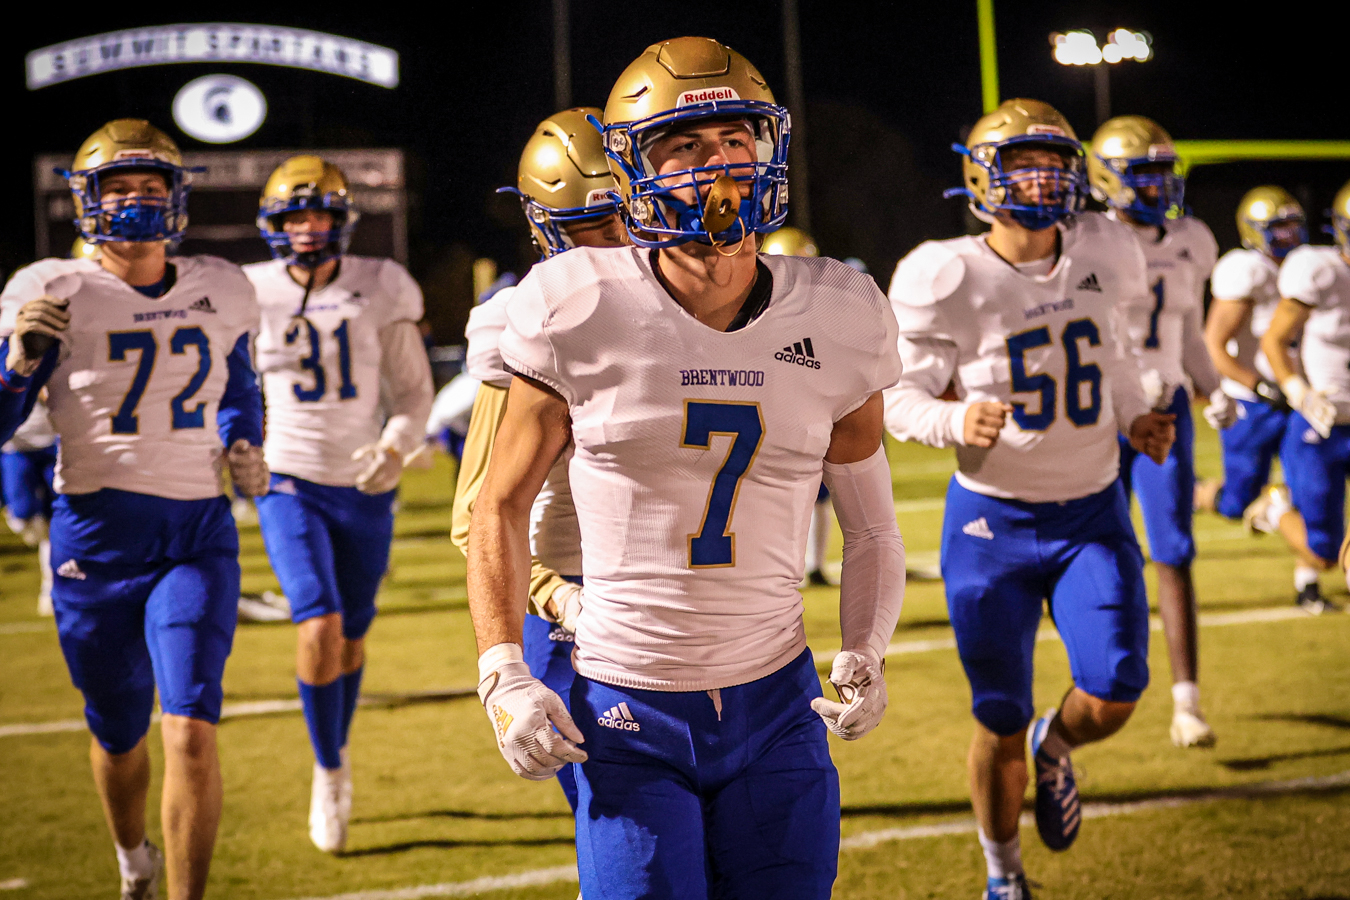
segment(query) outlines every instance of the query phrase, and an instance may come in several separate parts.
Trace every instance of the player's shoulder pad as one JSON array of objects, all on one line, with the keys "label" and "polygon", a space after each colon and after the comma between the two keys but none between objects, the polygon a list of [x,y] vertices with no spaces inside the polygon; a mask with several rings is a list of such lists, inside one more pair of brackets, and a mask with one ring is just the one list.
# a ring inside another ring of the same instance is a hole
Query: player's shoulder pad
[{"label": "player's shoulder pad", "polygon": [[1281,263],[1278,278],[1278,284],[1281,295],[1312,305],[1320,305],[1322,295],[1334,285],[1336,276],[1336,265],[1339,254],[1335,248],[1315,245],[1302,245],[1291,251]]},{"label": "player's shoulder pad", "polygon": [[515,294],[519,294],[530,279],[542,295],[547,314],[546,326],[551,333],[560,334],[589,321],[600,309],[601,299],[622,296],[623,290],[616,287],[626,281],[645,285],[647,278],[637,259],[637,254],[648,252],[640,248],[626,247],[608,248],[578,247],[536,263],[517,287]]},{"label": "player's shoulder pad", "polygon": [[1235,300],[1254,299],[1253,294],[1268,282],[1274,273],[1262,255],[1257,251],[1241,248],[1234,248],[1218,259],[1211,275],[1211,289],[1214,296],[1222,300]]},{"label": "player's shoulder pad", "polygon": [[1191,248],[1196,264],[1212,269],[1218,258],[1218,245],[1212,231],[1204,221],[1192,216],[1185,216],[1166,226],[1170,229],[1179,229]]},{"label": "player's shoulder pad", "polygon": [[386,297],[386,302],[390,304],[388,311],[388,322],[407,320],[417,322],[424,316],[424,301],[420,286],[403,265],[397,261],[389,258],[359,257],[345,256],[344,264],[349,258],[361,266],[373,269],[375,280]]},{"label": "player's shoulder pad", "polygon": [[62,296],[70,295],[63,284],[54,284],[72,279],[78,287],[78,273],[83,270],[98,269],[98,264],[88,260],[75,260],[55,258],[46,258],[24,266],[14,272],[6,282],[0,295],[0,336],[9,335],[13,330],[18,312],[26,302],[50,292]]},{"label": "player's shoulder pad", "polygon": [[925,241],[900,260],[893,275],[888,292],[889,299],[916,308],[930,306],[951,296],[965,279],[966,263],[951,241]]}]

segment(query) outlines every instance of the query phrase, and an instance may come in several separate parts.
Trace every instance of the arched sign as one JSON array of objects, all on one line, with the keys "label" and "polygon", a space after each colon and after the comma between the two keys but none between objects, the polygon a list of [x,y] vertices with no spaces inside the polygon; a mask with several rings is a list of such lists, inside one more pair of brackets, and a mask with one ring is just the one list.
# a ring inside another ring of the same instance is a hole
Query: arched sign
[{"label": "arched sign", "polygon": [[171,25],[112,32],[64,42],[33,51],[26,56],[27,87],[32,90],[86,76],[135,67],[183,63],[251,63],[301,68],[347,77],[394,89],[399,83],[398,54],[393,49],[321,32],[261,25],[215,23]]}]

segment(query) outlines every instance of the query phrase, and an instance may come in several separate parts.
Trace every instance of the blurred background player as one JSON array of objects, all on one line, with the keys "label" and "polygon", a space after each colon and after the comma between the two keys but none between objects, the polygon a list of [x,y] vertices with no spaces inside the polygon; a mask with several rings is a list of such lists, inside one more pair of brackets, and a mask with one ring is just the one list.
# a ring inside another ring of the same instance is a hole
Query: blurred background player
[{"label": "blurred background player", "polygon": [[430,367],[416,323],[423,315],[422,290],[396,261],[348,255],[346,251],[357,218],[342,171],[317,156],[296,156],[281,164],[265,184],[257,222],[275,259],[244,267],[258,294],[263,317],[256,348],[269,420],[265,451],[272,474],[269,493],[257,500],[260,527],[268,555],[298,626],[297,675],[299,693],[315,757],[309,821],[310,838],[321,851],[338,852],[345,848],[352,801],[351,764],[346,749],[363,673],[365,637],[376,613],[375,596],[388,565],[393,532],[393,504],[405,457],[419,450],[433,396]]},{"label": "blurred background player", "polygon": [[[557,113],[540,123],[521,155],[516,189],[536,247],[545,261],[576,247],[619,247],[628,243],[613,195],[615,187],[599,133],[586,117],[601,118],[599,108],[574,108]],[[532,560],[528,609],[522,634],[524,658],[531,674],[567,702],[575,675],[571,660],[576,619],[581,607],[581,539],[568,479],[568,466],[572,457],[570,445],[553,464],[531,510],[529,525]],[[479,380],[454,501],[452,539],[467,557],[472,513],[493,451],[497,430],[503,417],[512,376],[501,357],[498,344],[507,323],[507,305],[515,288],[505,286],[472,311],[467,328],[467,376]],[[557,780],[574,812],[577,805],[576,779],[571,765],[558,770]]]},{"label": "blurred background player", "polygon": [[[55,573],[52,596],[61,647],[75,685],[84,695],[95,783],[115,842],[124,900],[154,897],[165,866],[170,900],[203,897],[223,798],[215,734],[222,700],[221,678],[233,637],[240,579],[238,535],[216,469],[224,461],[236,486],[253,495],[266,489],[267,473],[262,457],[262,405],[249,355],[249,337],[259,320],[253,289],[236,265],[214,257],[165,256],[186,229],[189,173],[173,140],[144,120],[118,119],[97,130],[80,148],[68,177],[82,237],[100,248],[95,258],[40,261],[15,273],[0,296],[4,392],[0,394],[0,440],[6,440],[32,409],[44,384],[59,444],[51,538]],[[165,759],[162,811],[165,856],[147,841],[145,811],[151,768],[145,741],[157,690]]]},{"label": "blurred background player", "polygon": [[1177,172],[1178,158],[1170,135],[1153,121],[1136,115],[1109,119],[1094,133],[1086,164],[1092,194],[1109,207],[1108,216],[1132,226],[1146,258],[1152,307],[1137,307],[1128,328],[1133,350],[1142,357],[1146,398],[1152,408],[1174,415],[1176,439],[1162,466],[1136,450],[1121,436],[1120,472],[1127,494],[1137,492],[1158,580],[1158,602],[1168,647],[1174,707],[1169,736],[1178,747],[1213,746],[1216,736],[1201,712],[1198,683],[1198,640],[1192,566],[1196,553],[1192,522],[1195,489],[1193,393],[1210,398],[1204,415],[1218,431],[1231,425],[1236,417],[1236,403],[1220,389],[1220,377],[1207,352],[1203,332],[1205,283],[1217,259],[1217,244],[1208,226],[1184,211],[1184,177]]},{"label": "blurred background player", "polygon": [[[1279,270],[1278,287],[1281,298],[1260,345],[1292,410],[1280,448],[1289,490],[1287,503],[1283,494],[1269,491],[1253,505],[1252,520],[1259,530],[1280,532],[1296,556],[1296,603],[1313,615],[1339,608],[1321,596],[1316,573],[1329,569],[1338,560],[1345,531],[1345,483],[1350,471],[1350,186],[1349,182],[1335,195],[1332,212],[1335,246],[1300,246],[1289,252]],[[1304,376],[1287,350],[1299,333]]]},{"label": "blurred background player", "polygon": [[[1274,504],[1276,521],[1289,504],[1287,488],[1280,484],[1263,493],[1269,479],[1272,462],[1284,438],[1291,408],[1260,345],[1279,302],[1278,275],[1281,261],[1295,248],[1308,242],[1306,218],[1302,205],[1283,188],[1266,184],[1247,191],[1237,207],[1236,222],[1243,247],[1223,254],[1210,277],[1213,297],[1204,333],[1211,358],[1223,378],[1223,389],[1239,403],[1236,423],[1221,432],[1224,479],[1206,481],[1197,487],[1196,506],[1233,519],[1244,518],[1249,527],[1275,530],[1264,510]],[[1307,593],[1309,602],[1320,602],[1316,567],[1300,561],[1294,575],[1296,595]],[[1293,333],[1285,349],[1290,365],[1301,374],[1300,335]]]},{"label": "blurred background player", "polygon": [[[519,775],[537,779],[579,761],[576,830],[581,889],[585,897],[660,898],[720,896],[829,897],[838,864],[840,797],[825,732],[858,739],[878,724],[887,704],[881,661],[900,612],[905,572],[882,436],[880,391],[899,376],[893,317],[872,280],[834,260],[758,255],[754,235],[780,226],[786,214],[787,115],[746,58],[711,39],[682,38],[653,45],[619,77],[605,109],[605,141],[633,248],[572,250],[535,267],[511,296],[500,355],[516,374],[470,532],[469,597],[480,654],[480,693],[503,755]],[[573,654],[572,720],[558,696],[528,673],[521,647],[529,565],[527,530],[531,505],[569,441],[575,443],[569,474],[584,549],[586,585]],[[840,617],[843,645],[830,675],[843,702],[824,700],[803,631],[801,594],[806,530],[823,468],[845,537]],[[774,358],[784,346],[810,337],[820,369]]]},{"label": "blurred background player", "polygon": [[[951,620],[972,693],[975,730],[969,756],[971,795],[988,870],[985,900],[1024,900],[1030,896],[1021,861],[1018,821],[1026,788],[1028,743],[1036,771],[1036,824],[1046,846],[1064,851],[1077,836],[1081,811],[1069,751],[1109,736],[1124,726],[1147,682],[1148,609],[1140,553],[1120,482],[1118,432],[1128,434],[1133,448],[1161,464],[1173,443],[1171,416],[1151,411],[1124,336],[1114,328],[1122,309],[1147,302],[1146,261],[1129,227],[1081,210],[1086,188],[1082,147],[1064,117],[1043,101],[1015,99],[977,121],[963,147],[963,186],[947,195],[966,195],[976,216],[992,224],[988,234],[924,243],[899,262],[889,292],[899,323],[903,375],[886,396],[886,426],[897,439],[957,448],[958,470],[947,491],[940,558]],[[1032,683],[1035,638],[1046,598],[1069,657],[1075,687],[1027,732],[1034,715]],[[959,400],[941,400],[952,384]]]},{"label": "blurred background player", "polygon": [[27,418],[15,431],[11,439],[0,448],[0,496],[3,500],[6,523],[25,545],[37,551],[39,556],[40,584],[37,606],[38,615],[53,616],[51,595],[52,577],[48,531],[54,498],[53,480],[57,454],[57,438],[43,399],[39,396]]},{"label": "blurred background player", "polygon": [[[825,586],[838,583],[825,573],[826,555],[834,521],[833,512],[828,490],[822,482],[813,509],[806,545],[806,585]],[[803,230],[790,226],[785,226],[765,236],[761,244],[760,251],[769,255],[778,255],[816,257],[820,254],[813,238]],[[792,347],[783,347],[783,352],[793,356],[804,355],[805,345],[800,351]]]}]

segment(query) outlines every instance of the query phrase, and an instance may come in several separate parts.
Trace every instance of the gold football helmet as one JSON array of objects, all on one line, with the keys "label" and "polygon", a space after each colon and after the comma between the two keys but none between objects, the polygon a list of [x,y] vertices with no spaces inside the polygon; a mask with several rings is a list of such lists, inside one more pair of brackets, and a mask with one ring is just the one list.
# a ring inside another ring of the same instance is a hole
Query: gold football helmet
[{"label": "gold football helmet", "polygon": [[[335,165],[313,155],[301,155],[287,159],[271,174],[263,189],[256,223],[274,258],[284,259],[290,264],[310,268],[346,252],[359,215],[351,203],[347,181],[342,171]],[[303,210],[319,210],[332,214],[333,226],[328,232],[309,236],[314,245],[323,244],[314,250],[299,251],[292,247],[291,237],[284,229],[285,214]]]},{"label": "gold football helmet", "polygon": [[[73,195],[76,214],[75,224],[83,237],[93,243],[116,242],[151,242],[180,240],[187,226],[187,199],[192,169],[184,167],[181,154],[175,142],[164,132],[142,119],[118,119],[109,122],[92,134],[77,151],[72,168],[54,170],[67,180]],[[112,174],[133,170],[158,172],[164,177],[168,194],[164,197],[131,195],[104,201],[100,181]]]},{"label": "gold football helmet", "polygon": [[760,248],[761,252],[771,255],[814,257],[819,255],[818,248],[814,240],[806,231],[790,226],[784,226],[766,236]]},{"label": "gold football helmet", "polygon": [[1350,261],[1350,182],[1347,182],[1337,193],[1334,198],[1331,211],[1332,225],[1332,232],[1342,255]]},{"label": "gold football helmet", "polygon": [[[621,74],[610,95],[604,113],[604,142],[632,241],[644,247],[665,247],[693,241],[717,245],[740,242],[747,234],[769,232],[781,226],[787,215],[787,155],[790,125],[787,111],[777,104],[763,77],[743,55],[710,38],[685,37],[653,44]],[[652,143],[674,126],[711,117],[748,121],[754,134],[756,161],[752,164],[703,166],[656,174],[646,154]],[[679,199],[674,192],[692,188],[699,201],[691,204]]]},{"label": "gold football helmet", "polygon": [[571,248],[573,244],[566,231],[569,224],[615,214],[617,207],[614,182],[599,130],[590,123],[601,115],[599,108],[579,107],[559,112],[540,123],[524,149],[519,163],[517,187],[499,189],[519,195],[536,246],[545,259]]},{"label": "gold football helmet", "polygon": [[1143,224],[1157,225],[1184,215],[1184,178],[1176,173],[1178,158],[1171,136],[1156,123],[1142,116],[1120,116],[1108,120],[1094,134],[1087,160],[1087,173],[1092,195],[1100,201],[1124,213],[1132,219]]},{"label": "gold football helmet", "polygon": [[[953,144],[952,149],[963,155],[963,186],[943,192],[945,197],[966,196],[975,215],[985,221],[991,221],[998,213],[1006,213],[1018,224],[1030,230],[1042,230],[1082,210],[1086,192],[1083,149],[1068,121],[1048,103],[1028,99],[1009,99],[977,121],[964,144]],[[1063,168],[1034,167],[1005,170],[1001,154],[1010,148],[1029,145],[1044,146],[1056,151],[1066,159]],[[1034,198],[1018,197],[1035,184]]]},{"label": "gold football helmet", "polygon": [[1236,216],[1237,227],[1243,246],[1260,252],[1276,260],[1282,259],[1294,248],[1309,241],[1305,211],[1299,202],[1283,188],[1271,185],[1255,187],[1247,192],[1240,201]]}]

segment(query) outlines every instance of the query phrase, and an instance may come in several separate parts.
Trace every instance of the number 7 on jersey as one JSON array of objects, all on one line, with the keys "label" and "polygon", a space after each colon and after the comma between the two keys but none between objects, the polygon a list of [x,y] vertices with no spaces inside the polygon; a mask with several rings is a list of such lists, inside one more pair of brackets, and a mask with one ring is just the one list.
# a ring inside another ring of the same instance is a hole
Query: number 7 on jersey
[{"label": "number 7 on jersey", "polygon": [[725,459],[712,480],[699,532],[688,536],[690,568],[730,567],[735,565],[735,535],[731,530],[731,520],[742,480],[752,464],[762,442],[764,428],[759,403],[686,400],[681,447],[710,451],[713,435],[729,435],[732,440]]}]

